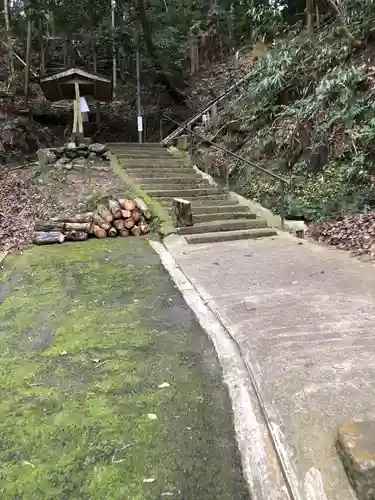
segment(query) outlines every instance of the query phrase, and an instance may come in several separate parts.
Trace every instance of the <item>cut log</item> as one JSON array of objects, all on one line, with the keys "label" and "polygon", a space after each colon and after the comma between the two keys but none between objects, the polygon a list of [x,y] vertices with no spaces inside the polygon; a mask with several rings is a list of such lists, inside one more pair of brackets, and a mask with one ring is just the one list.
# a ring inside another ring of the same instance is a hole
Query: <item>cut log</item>
[{"label": "cut log", "polygon": [[115,227],[111,227],[109,231],[108,232],[108,236],[111,237],[116,237],[117,235],[117,231]]},{"label": "cut log", "polygon": [[119,231],[125,229],[125,221],[122,219],[118,219],[113,222],[113,226]]},{"label": "cut log", "polygon": [[119,206],[120,204],[121,209],[124,209],[124,204],[126,200],[127,199],[121,198],[119,198],[118,200]]},{"label": "cut log", "polygon": [[141,214],[139,210],[137,209],[136,209],[131,212],[131,217],[137,225],[141,218]]},{"label": "cut log", "polygon": [[135,224],[134,220],[131,218],[128,219],[124,221],[124,225],[126,229],[131,229]]},{"label": "cut log", "polygon": [[72,223],[68,222],[65,224],[66,230],[67,231],[74,231],[85,232],[89,234],[92,232],[92,223]]},{"label": "cut log", "polygon": [[114,200],[109,200],[108,204],[109,208],[115,219],[120,219],[122,216],[121,208],[118,202]]},{"label": "cut log", "polygon": [[127,219],[131,217],[131,213],[133,213],[129,210],[122,210],[122,214],[123,218]]},{"label": "cut log", "polygon": [[63,222],[47,221],[40,220],[36,220],[34,230],[37,232],[64,232],[65,230],[65,223]]},{"label": "cut log", "polygon": [[59,243],[63,243],[65,239],[64,235],[61,232],[57,231],[53,231],[49,232],[35,232],[34,235],[34,242],[39,245],[50,244]]},{"label": "cut log", "polygon": [[85,213],[75,214],[67,216],[54,218],[51,220],[58,222],[64,222],[68,221],[69,222],[75,222],[79,223],[90,222],[92,221],[94,216],[94,212],[87,212]]},{"label": "cut log", "polygon": [[141,230],[138,226],[134,226],[131,230],[131,234],[132,232],[133,236],[137,236],[137,237],[141,235]]},{"label": "cut log", "polygon": [[137,207],[145,218],[148,219],[150,219],[152,215],[151,211],[148,207],[146,203],[140,198],[135,198],[135,202]]},{"label": "cut log", "polygon": [[74,231],[69,231],[64,234],[66,242],[67,241],[84,241],[88,239],[88,234],[85,232],[80,231],[76,231],[72,230]]},{"label": "cut log", "polygon": [[97,210],[98,214],[107,222],[111,222],[110,223],[114,220],[114,216],[113,215],[107,207],[103,205],[98,205]]},{"label": "cut log", "polygon": [[93,220],[94,224],[98,226],[107,231],[108,230],[110,229],[111,225],[111,224],[103,219],[99,214],[95,214],[93,218]]},{"label": "cut log", "polygon": [[187,200],[179,198],[174,198],[172,202],[172,206],[173,218],[174,222],[177,227],[184,227],[193,225],[192,213],[191,208],[191,202]]},{"label": "cut log", "polygon": [[126,229],[122,229],[119,234],[120,237],[125,237],[129,236],[129,231]]},{"label": "cut log", "polygon": [[142,233],[142,234],[146,234],[149,233],[149,228],[148,224],[144,221],[140,221],[139,223],[139,227]]},{"label": "cut log", "polygon": [[131,211],[135,209],[135,203],[131,200],[125,200],[123,206],[124,210],[129,210]]},{"label": "cut log", "polygon": [[105,238],[107,235],[107,231],[100,227],[101,226],[94,225],[93,228],[93,233],[96,237],[101,238]]}]

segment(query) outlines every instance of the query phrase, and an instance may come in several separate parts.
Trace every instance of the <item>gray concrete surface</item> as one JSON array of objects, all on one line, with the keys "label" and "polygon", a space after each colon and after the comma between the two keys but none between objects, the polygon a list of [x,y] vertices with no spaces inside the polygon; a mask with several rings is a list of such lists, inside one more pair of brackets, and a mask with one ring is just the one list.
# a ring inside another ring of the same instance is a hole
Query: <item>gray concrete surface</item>
[{"label": "gray concrete surface", "polygon": [[168,238],[165,243],[168,250],[205,302],[221,321],[239,344],[246,363],[253,370],[257,385],[260,389],[278,448],[289,474],[296,498],[311,500],[347,500],[356,498],[347,477],[335,447],[338,428],[345,420],[370,418],[375,412],[375,271],[372,264],[356,261],[346,254],[296,239],[284,233],[274,238],[213,244],[189,245],[181,238],[175,236]]},{"label": "gray concrete surface", "polygon": [[375,420],[368,420],[360,421],[352,420],[342,424],[339,430],[337,442],[337,447],[341,456],[346,472],[359,500],[373,500],[375,497]]}]

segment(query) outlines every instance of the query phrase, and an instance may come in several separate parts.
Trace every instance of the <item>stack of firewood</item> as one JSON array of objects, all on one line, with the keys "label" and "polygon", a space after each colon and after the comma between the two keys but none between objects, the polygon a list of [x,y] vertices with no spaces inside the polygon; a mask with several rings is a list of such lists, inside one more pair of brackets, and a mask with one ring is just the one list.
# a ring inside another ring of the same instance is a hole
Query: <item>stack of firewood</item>
[{"label": "stack of firewood", "polygon": [[100,238],[121,236],[119,237],[125,237],[130,235],[139,236],[149,233],[149,227],[147,221],[151,220],[151,212],[143,200],[137,198],[136,200],[122,199],[113,199],[109,200],[107,205],[102,204],[97,207],[97,211],[80,214],[75,214],[69,217],[55,218],[48,221],[38,220],[35,224],[34,243],[39,244],[63,243],[65,241],[83,241],[92,236]]}]

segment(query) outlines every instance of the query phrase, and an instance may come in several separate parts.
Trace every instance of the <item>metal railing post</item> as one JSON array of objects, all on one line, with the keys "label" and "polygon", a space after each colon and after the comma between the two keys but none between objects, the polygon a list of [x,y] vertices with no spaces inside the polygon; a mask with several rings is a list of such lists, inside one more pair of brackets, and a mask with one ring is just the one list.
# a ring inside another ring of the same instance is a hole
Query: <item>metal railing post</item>
[{"label": "metal railing post", "polygon": [[280,181],[280,191],[281,199],[280,210],[280,214],[281,230],[284,230],[285,226],[285,189],[284,182],[282,181]]},{"label": "metal railing post", "polygon": [[[284,230],[285,226],[285,186],[289,186],[289,181],[277,174],[229,150],[222,146],[215,143],[204,136],[193,130],[188,126],[178,122],[168,116],[164,115],[163,117],[167,120],[185,130],[189,135],[189,148],[191,159],[193,155],[193,136],[195,136],[202,141],[229,156],[243,163],[252,169],[255,169],[263,173],[280,182],[280,221],[281,229]],[[229,166],[225,164],[225,185],[226,189],[229,190]]]},{"label": "metal railing post", "polygon": [[191,130],[189,130],[189,143],[190,159],[193,164],[193,135]]},{"label": "metal railing post", "polygon": [[160,142],[163,142],[163,118],[160,118],[159,126],[160,138]]}]

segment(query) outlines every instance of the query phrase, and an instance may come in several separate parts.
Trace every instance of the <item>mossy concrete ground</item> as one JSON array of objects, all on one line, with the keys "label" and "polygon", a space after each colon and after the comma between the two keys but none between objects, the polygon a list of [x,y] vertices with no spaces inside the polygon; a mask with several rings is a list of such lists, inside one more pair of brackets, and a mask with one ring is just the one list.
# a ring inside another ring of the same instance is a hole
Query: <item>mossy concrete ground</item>
[{"label": "mossy concrete ground", "polygon": [[152,500],[167,498],[190,500],[241,500],[249,497],[242,475],[239,456],[232,427],[230,406],[213,347],[179,294],[147,241],[129,238],[113,240],[94,240],[79,244],[32,248],[20,256],[7,258],[0,285],[0,444],[0,495],[2,499],[91,499]]}]

